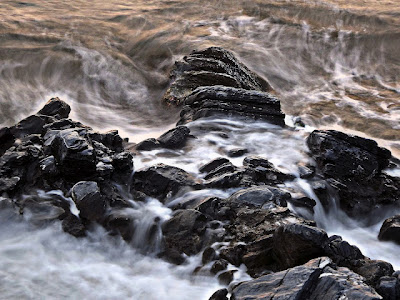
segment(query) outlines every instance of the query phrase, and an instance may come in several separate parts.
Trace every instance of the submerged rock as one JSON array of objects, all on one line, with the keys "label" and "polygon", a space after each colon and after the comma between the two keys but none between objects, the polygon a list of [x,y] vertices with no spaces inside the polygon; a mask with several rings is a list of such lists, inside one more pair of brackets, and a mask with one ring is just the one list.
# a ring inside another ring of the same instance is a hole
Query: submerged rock
[{"label": "submerged rock", "polygon": [[80,212],[80,216],[85,219],[92,221],[97,221],[101,220],[104,216],[106,205],[105,200],[101,194],[98,186],[96,182],[90,181],[81,181],[74,185],[71,191],[72,197],[76,205]]}]

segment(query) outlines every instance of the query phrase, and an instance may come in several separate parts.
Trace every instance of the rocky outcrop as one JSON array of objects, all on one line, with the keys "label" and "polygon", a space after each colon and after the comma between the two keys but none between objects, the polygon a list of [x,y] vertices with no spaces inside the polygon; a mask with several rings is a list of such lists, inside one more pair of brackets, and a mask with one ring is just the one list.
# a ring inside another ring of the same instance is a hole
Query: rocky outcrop
[{"label": "rocky outcrop", "polygon": [[196,51],[176,63],[174,68],[171,72],[171,84],[164,96],[164,101],[169,104],[183,106],[178,124],[183,124],[200,118],[218,115],[227,116],[238,116],[246,118],[266,120],[271,123],[284,126],[284,115],[281,110],[279,100],[268,92],[272,90],[269,84],[238,61],[231,52],[217,47],[212,47],[201,51]]},{"label": "rocky outcrop", "polygon": [[[67,119],[70,111],[69,105],[57,98],[53,98],[35,115],[26,118],[14,126],[6,129],[2,129],[3,153],[0,158],[0,194],[13,198],[21,214],[29,214],[36,219],[43,218],[42,214],[47,214],[47,218],[57,218],[63,220],[62,226],[65,231],[75,236],[80,237],[85,235],[85,227],[91,222],[97,222],[103,224],[109,207],[124,207],[129,206],[117,190],[112,188],[114,183],[125,185],[131,175],[133,168],[132,154],[123,150],[123,141],[116,130],[105,133],[99,133],[80,123]],[[28,194],[37,195],[37,190],[54,191],[58,190],[60,194],[71,195],[73,200],[61,196],[55,196],[58,192],[51,197],[41,194],[27,198]],[[72,200],[79,211],[79,217],[73,214],[70,209]]]},{"label": "rocky outcrop", "polygon": [[[400,179],[395,177],[390,176],[382,172],[384,168],[388,167],[391,154],[389,150],[379,147],[375,141],[331,130],[324,131],[316,130],[307,138],[307,144],[318,166],[318,172],[322,177],[326,179],[326,184],[331,188],[327,190],[327,197],[337,196],[339,200],[340,206],[345,212],[354,217],[360,217],[370,213],[374,209],[383,205],[395,205],[400,206]],[[327,206],[328,201],[321,199],[321,202]]]}]

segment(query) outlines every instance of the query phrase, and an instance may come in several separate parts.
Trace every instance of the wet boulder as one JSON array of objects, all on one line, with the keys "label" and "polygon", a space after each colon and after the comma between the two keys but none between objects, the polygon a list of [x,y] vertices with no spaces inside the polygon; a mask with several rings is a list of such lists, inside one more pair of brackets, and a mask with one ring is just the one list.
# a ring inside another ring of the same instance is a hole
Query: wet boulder
[{"label": "wet boulder", "polygon": [[143,151],[150,151],[161,147],[161,145],[159,141],[157,139],[153,138],[148,138],[138,143],[135,147],[136,150]]},{"label": "wet boulder", "polygon": [[133,177],[134,181],[133,185],[135,189],[143,192],[149,196],[157,198],[162,200],[166,197],[176,194],[179,190],[185,187],[193,187],[197,185],[193,177],[185,171],[179,168],[162,164],[158,164],[135,172]]},{"label": "wet boulder", "polygon": [[15,138],[14,136],[11,132],[10,128],[6,127],[4,127],[0,129],[0,156],[2,156],[5,152],[8,149],[14,144]]},{"label": "wet boulder", "polygon": [[180,105],[185,97],[198,87],[203,86],[208,86],[219,85],[250,90],[266,91],[270,91],[271,87],[266,81],[256,74],[251,71],[244,65],[238,61],[232,53],[224,49],[217,47],[212,47],[197,51],[193,51],[189,56],[185,56],[182,60],[176,62],[174,68],[171,72],[171,77],[172,81],[170,86],[164,96],[164,101],[171,104]]},{"label": "wet boulder", "polygon": [[274,234],[274,241],[273,252],[277,260],[283,269],[301,264],[311,259],[325,254],[324,246],[328,241],[328,237],[325,231],[316,227],[300,224],[290,224],[279,227]]},{"label": "wet boulder", "polygon": [[325,178],[324,185],[327,185],[323,190],[322,204],[329,210],[329,198],[338,198],[340,203],[340,207],[349,215],[356,218],[361,218],[368,214],[374,209],[387,205],[395,205],[400,206],[400,178],[389,176],[381,171],[388,166],[391,155],[389,150],[379,147],[375,141],[331,130],[326,131],[316,130],[307,138],[307,144],[311,152],[312,157],[316,160],[317,166],[317,173],[321,176]]},{"label": "wet boulder", "polygon": [[223,157],[220,157],[215,159],[203,165],[199,168],[199,171],[202,173],[209,173],[214,170],[223,165],[230,162],[229,160]]},{"label": "wet boulder", "polygon": [[38,113],[40,115],[53,116],[57,119],[61,119],[68,118],[69,114],[71,110],[70,106],[65,102],[56,97],[57,98],[51,98]]},{"label": "wet boulder", "polygon": [[71,192],[72,198],[80,212],[81,217],[90,221],[98,221],[103,220],[106,208],[106,203],[104,198],[101,193],[97,183],[93,181],[81,181],[73,186]]},{"label": "wet boulder", "polygon": [[14,126],[10,128],[11,133],[17,138],[21,138],[27,135],[36,134],[41,134],[43,130],[44,125],[46,124],[47,120],[45,116],[33,115],[32,115],[22,120]]},{"label": "wet boulder", "polygon": [[392,217],[385,220],[381,227],[378,238],[381,240],[390,241],[392,241],[398,244],[400,244],[400,215],[397,215]]},{"label": "wet boulder", "polygon": [[88,179],[96,173],[96,159],[95,152],[93,148],[85,137],[80,135],[79,130],[71,129],[65,129],[57,133],[51,143],[52,152],[59,166],[63,176],[77,180]]},{"label": "wet boulder", "polygon": [[389,263],[384,261],[378,260],[372,260],[365,258],[366,259],[359,260],[357,265],[352,268],[353,271],[359,274],[365,278],[365,282],[369,285],[376,287],[382,277],[386,276],[390,276],[394,273],[393,266]]},{"label": "wet boulder", "polygon": [[205,247],[211,244],[212,240],[207,237],[206,234],[210,218],[198,211],[190,209],[177,211],[174,216],[163,224],[162,229],[166,248],[173,249],[179,252],[188,255],[193,255],[198,253]]},{"label": "wet boulder", "polygon": [[162,147],[175,149],[173,148],[179,148],[183,147],[187,140],[190,136],[190,130],[188,127],[184,126],[178,126],[174,128],[161,135],[157,140],[158,140]]},{"label": "wet boulder", "polygon": [[385,277],[380,278],[379,282],[376,288],[376,291],[386,300],[395,300],[400,299],[400,282],[398,278],[394,277],[385,276]]},{"label": "wet boulder", "polygon": [[213,294],[209,299],[210,300],[228,300],[227,296],[228,292],[228,290],[226,289],[221,289],[219,290],[214,293]]},{"label": "wet boulder", "polygon": [[62,222],[62,227],[63,231],[72,235],[76,237],[82,237],[86,236],[86,230],[80,218],[72,214],[71,214],[64,218]]},{"label": "wet boulder", "polygon": [[307,144],[322,173],[327,177],[340,178],[353,178],[359,181],[371,178],[378,174],[389,165],[389,161],[391,154],[389,150],[379,147],[375,141],[368,139],[346,134],[338,131],[331,130],[323,131],[318,129],[311,133],[307,139]]},{"label": "wet boulder", "polygon": [[285,207],[287,206],[287,202],[291,197],[289,193],[279,189],[268,186],[257,186],[249,188],[240,190],[232,195],[228,200],[236,203],[241,204],[254,206],[260,208],[268,208],[270,205],[270,203],[274,203],[280,206]]}]

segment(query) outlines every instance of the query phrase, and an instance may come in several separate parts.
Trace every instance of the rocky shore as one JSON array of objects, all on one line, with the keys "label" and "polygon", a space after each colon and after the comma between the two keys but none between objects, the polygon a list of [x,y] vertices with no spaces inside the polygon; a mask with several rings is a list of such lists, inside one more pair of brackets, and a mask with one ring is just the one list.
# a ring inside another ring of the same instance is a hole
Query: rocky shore
[{"label": "rocky shore", "polygon": [[[387,175],[384,170],[395,165],[389,150],[379,147],[375,141],[332,130],[314,130],[306,140],[312,165],[299,166],[298,174],[285,173],[265,158],[253,155],[247,148],[232,149],[223,156],[212,160],[200,167],[197,173],[190,173],[175,166],[159,163],[138,170],[134,168],[135,154],[156,149],[180,149],[186,147],[196,147],[196,138],[185,124],[202,118],[219,117],[238,117],[250,120],[260,120],[285,128],[285,116],[281,110],[280,103],[269,84],[237,60],[232,53],[221,48],[213,47],[200,51],[196,51],[177,62],[171,73],[171,84],[163,99],[166,104],[180,106],[182,110],[177,126],[157,138],[148,139],[134,145],[120,137],[117,130],[99,134],[91,128],[68,118],[71,109],[68,104],[54,97],[37,113],[22,120],[17,125],[0,129],[0,209],[11,209],[21,215],[29,214],[35,223],[62,222],[63,231],[83,239],[93,224],[100,224],[112,235],[119,235],[128,242],[132,241],[140,226],[132,215],[126,214],[126,208],[131,208],[151,197],[173,209],[173,216],[166,221],[155,218],[145,232],[143,251],[154,254],[174,264],[185,264],[189,256],[201,255],[201,264],[192,272],[215,277],[224,288],[216,292],[210,299],[386,299],[391,300],[400,299],[400,273],[388,262],[368,258],[357,248],[336,235],[330,236],[313,221],[297,214],[288,207],[301,207],[312,215],[317,201],[306,196],[296,196],[286,184],[300,178],[308,181],[326,211],[332,210],[331,199],[337,199],[341,209],[353,219],[372,223],[380,210],[400,206],[400,178]],[[175,203],[174,199],[188,191],[198,191],[206,189],[233,190],[228,198],[210,197]],[[400,217],[397,215],[385,220],[378,239],[400,243]],[[234,278],[239,269],[244,267],[252,279],[244,282],[236,282]],[[241,167],[231,162],[236,158],[243,158]],[[54,192],[45,198],[39,191]]]}]

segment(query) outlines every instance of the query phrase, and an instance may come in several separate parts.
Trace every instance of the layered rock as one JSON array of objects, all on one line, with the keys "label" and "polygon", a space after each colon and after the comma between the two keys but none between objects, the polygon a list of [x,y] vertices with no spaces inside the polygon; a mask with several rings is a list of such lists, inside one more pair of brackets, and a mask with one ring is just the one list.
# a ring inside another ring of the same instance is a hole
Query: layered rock
[{"label": "layered rock", "polygon": [[178,124],[183,124],[200,118],[212,116],[240,116],[245,118],[266,120],[271,123],[284,126],[284,115],[281,111],[279,100],[269,93],[272,89],[266,81],[251,71],[237,60],[232,53],[221,48],[211,47],[201,51],[195,51],[176,63],[174,68],[171,72],[171,84],[164,96],[164,101],[169,104],[183,106]]}]

